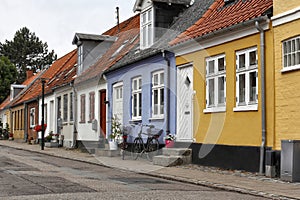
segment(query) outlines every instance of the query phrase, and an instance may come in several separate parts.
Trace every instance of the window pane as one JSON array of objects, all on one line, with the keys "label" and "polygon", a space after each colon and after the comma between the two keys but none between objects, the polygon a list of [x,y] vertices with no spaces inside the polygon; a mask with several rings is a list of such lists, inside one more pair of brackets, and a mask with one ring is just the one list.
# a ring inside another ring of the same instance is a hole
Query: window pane
[{"label": "window pane", "polygon": [[145,24],[146,22],[146,13],[143,13],[142,16],[142,23]]},{"label": "window pane", "polygon": [[223,58],[219,58],[218,61],[218,71],[224,71],[225,69],[225,65],[224,56]]},{"label": "window pane", "polygon": [[158,90],[157,90],[152,91],[154,92],[154,100],[153,98],[154,104],[154,114],[157,115],[158,113]]},{"label": "window pane", "polygon": [[63,97],[63,107],[64,105],[63,112],[63,120],[65,123],[68,119],[68,96],[66,93]]},{"label": "window pane", "polygon": [[142,114],[142,93],[137,94],[139,95],[139,103],[138,108],[139,110],[138,115],[141,116]]},{"label": "window pane", "polygon": [[287,44],[287,53],[291,53],[291,41],[288,41]]},{"label": "window pane", "polygon": [[291,66],[291,60],[292,62],[291,54],[290,54],[288,55],[287,56],[287,66]]},{"label": "window pane", "polygon": [[133,83],[133,90],[137,90],[137,80],[134,80]]},{"label": "window pane", "polygon": [[239,54],[239,69],[244,68],[245,68],[245,54],[241,54],[240,56]]},{"label": "window pane", "polygon": [[245,102],[245,74],[241,74],[240,76],[239,74],[239,103],[242,104],[240,103],[244,104]]},{"label": "window pane", "polygon": [[296,41],[296,49],[299,50],[300,50],[300,38],[297,38]]},{"label": "window pane", "polygon": [[287,43],[285,41],[283,44],[284,54],[287,54]]},{"label": "window pane", "polygon": [[163,114],[164,112],[164,89],[162,89],[164,88],[160,89],[160,114]]},{"label": "window pane", "polygon": [[148,33],[148,45],[151,45],[152,43],[152,36],[153,38],[152,33],[152,26],[151,28],[152,24],[149,24],[148,27],[147,31]]},{"label": "window pane", "polygon": [[148,12],[148,21],[152,21],[152,11],[151,8]]},{"label": "window pane", "polygon": [[287,55],[285,55],[284,58],[284,67],[287,67]]},{"label": "window pane", "polygon": [[218,80],[218,104],[221,104],[225,103],[225,89],[224,91],[225,87],[224,88],[225,84],[225,77],[223,76],[224,77],[219,77]]},{"label": "window pane", "polygon": [[294,66],[296,62],[296,58],[294,53],[292,53],[291,56],[291,66]]},{"label": "window pane", "polygon": [[251,51],[249,55],[250,65],[256,65],[257,63],[256,57],[257,53],[256,51],[252,51],[252,53]]},{"label": "window pane", "polygon": [[137,116],[137,94],[134,94],[133,97],[133,115],[134,117]]},{"label": "window pane", "polygon": [[208,62],[208,67],[209,69],[208,70],[209,74],[214,73],[214,60]]},{"label": "window pane", "polygon": [[209,106],[214,105],[214,101],[215,95],[214,97],[215,93],[214,88],[215,83],[214,85],[214,79],[210,79],[209,82],[209,100],[208,104]]},{"label": "window pane", "polygon": [[300,50],[296,55],[296,63],[294,64],[299,65],[300,63]]},{"label": "window pane", "polygon": [[164,85],[164,73],[160,73],[160,85]]},{"label": "window pane", "polygon": [[123,88],[121,86],[119,89],[120,96],[119,96],[121,100],[123,97]]},{"label": "window pane", "polygon": [[142,30],[142,37],[143,45],[145,48],[146,45],[147,36],[146,38],[147,35],[147,32],[146,27],[143,27]]},{"label": "window pane", "polygon": [[295,49],[296,45],[295,47],[296,43],[295,45],[296,41],[297,40],[292,40],[291,43],[291,52],[295,52]]},{"label": "window pane", "polygon": [[154,76],[153,85],[156,86],[158,85],[158,74],[155,74]]},{"label": "window pane", "polygon": [[257,88],[256,81],[256,72],[251,72],[249,75],[249,86],[250,84],[249,90],[250,88],[249,94],[250,102],[256,102],[256,92]]},{"label": "window pane", "polygon": [[139,81],[138,85],[138,89],[141,89],[142,83],[142,81],[140,77],[139,80],[137,81]]}]

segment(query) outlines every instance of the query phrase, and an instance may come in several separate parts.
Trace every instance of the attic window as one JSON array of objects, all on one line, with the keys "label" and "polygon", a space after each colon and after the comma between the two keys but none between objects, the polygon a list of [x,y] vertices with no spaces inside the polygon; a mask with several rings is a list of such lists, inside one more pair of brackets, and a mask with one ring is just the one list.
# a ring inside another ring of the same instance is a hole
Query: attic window
[{"label": "attic window", "polygon": [[154,33],[153,28],[154,24],[153,9],[154,8],[149,8],[151,9],[146,10],[141,13],[141,20],[140,24],[141,30],[140,28],[141,42],[141,48],[144,49],[151,46],[153,43]]}]

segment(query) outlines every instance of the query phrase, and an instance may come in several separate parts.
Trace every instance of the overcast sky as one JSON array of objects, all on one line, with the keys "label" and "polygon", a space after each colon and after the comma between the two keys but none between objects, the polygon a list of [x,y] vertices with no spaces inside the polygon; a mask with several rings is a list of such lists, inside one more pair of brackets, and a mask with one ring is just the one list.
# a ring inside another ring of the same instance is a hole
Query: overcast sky
[{"label": "overcast sky", "polygon": [[116,7],[120,6],[120,20],[121,22],[134,15],[133,8],[135,0],[0,0],[0,42],[2,43],[6,40],[12,40],[16,31],[25,26],[32,32],[34,32],[43,42],[47,42],[49,51],[53,49],[58,55],[59,58],[77,47],[72,44],[72,40],[76,32],[85,33],[100,34],[112,27],[116,25]]}]

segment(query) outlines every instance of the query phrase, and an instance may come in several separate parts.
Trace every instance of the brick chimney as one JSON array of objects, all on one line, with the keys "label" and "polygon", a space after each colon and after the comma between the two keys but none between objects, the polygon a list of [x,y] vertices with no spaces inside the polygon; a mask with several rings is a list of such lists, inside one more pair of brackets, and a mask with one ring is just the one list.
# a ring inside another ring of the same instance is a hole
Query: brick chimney
[{"label": "brick chimney", "polygon": [[33,70],[27,70],[26,72],[26,76],[27,80],[33,76]]}]

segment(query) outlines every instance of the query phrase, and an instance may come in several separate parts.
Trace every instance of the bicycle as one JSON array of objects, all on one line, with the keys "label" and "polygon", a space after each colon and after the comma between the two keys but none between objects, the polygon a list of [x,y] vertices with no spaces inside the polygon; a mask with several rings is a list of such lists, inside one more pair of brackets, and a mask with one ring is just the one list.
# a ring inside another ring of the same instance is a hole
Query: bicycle
[{"label": "bicycle", "polygon": [[[158,155],[159,145],[158,139],[161,135],[163,131],[164,130],[159,130],[157,133],[153,134],[151,133],[153,128],[154,128],[154,125],[147,125],[139,124],[140,126],[140,130],[137,137],[134,140],[132,146],[132,152],[131,150],[132,158],[135,160],[140,156],[145,153],[147,154],[147,159],[150,161],[152,161],[154,156],[157,155]],[[145,144],[142,137],[142,134],[147,135],[147,140]],[[145,126],[149,128],[145,134],[143,131],[143,127],[145,127]]]},{"label": "bicycle", "polygon": [[122,137],[122,141],[119,145],[120,149],[120,154],[123,161],[125,158],[125,153],[128,147],[127,139],[132,127],[128,126],[123,126]]}]

